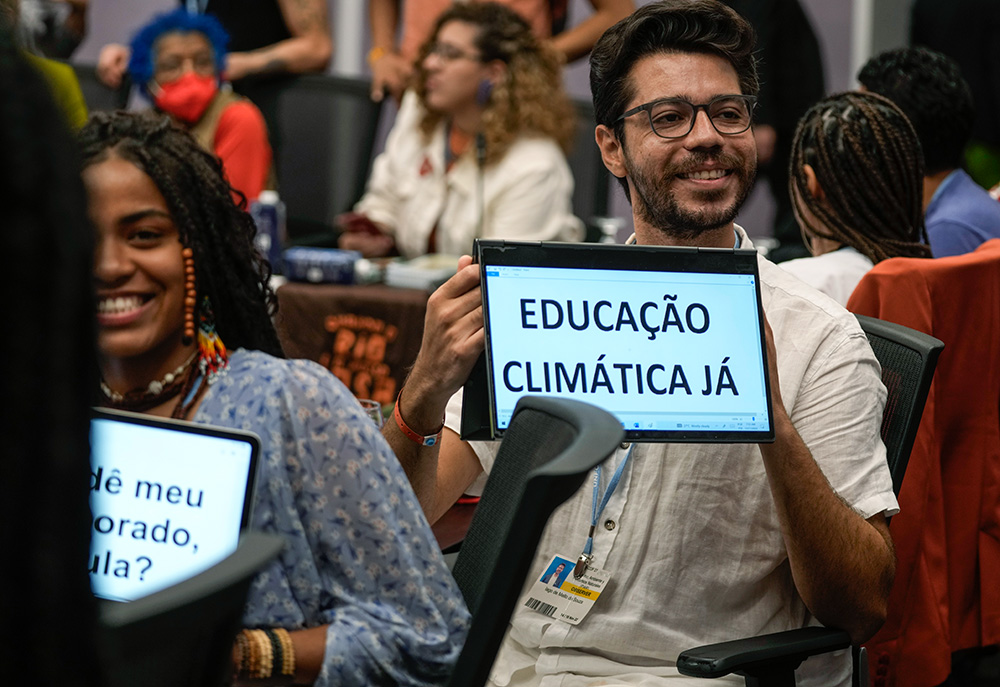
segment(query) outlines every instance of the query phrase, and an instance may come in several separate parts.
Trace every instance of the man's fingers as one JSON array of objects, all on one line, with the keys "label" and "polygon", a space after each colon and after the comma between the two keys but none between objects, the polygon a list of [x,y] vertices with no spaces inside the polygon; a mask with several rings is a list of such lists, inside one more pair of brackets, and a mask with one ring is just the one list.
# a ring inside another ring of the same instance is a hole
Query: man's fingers
[{"label": "man's fingers", "polygon": [[479,284],[479,271],[478,266],[468,265],[461,268],[432,294],[431,299],[435,301],[446,300],[458,297],[474,289]]}]

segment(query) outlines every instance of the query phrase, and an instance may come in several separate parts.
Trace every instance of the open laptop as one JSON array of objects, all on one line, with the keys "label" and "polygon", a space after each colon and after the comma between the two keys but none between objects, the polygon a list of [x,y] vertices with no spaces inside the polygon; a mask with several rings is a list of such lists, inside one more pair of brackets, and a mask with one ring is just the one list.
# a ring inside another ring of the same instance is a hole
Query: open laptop
[{"label": "open laptop", "polygon": [[463,389],[462,439],[502,438],[520,396],[531,394],[570,397],[602,407],[619,418],[629,440],[687,442],[772,442],[774,438],[757,258],[754,250],[656,247],[652,246],[477,240],[473,253],[480,266],[487,349]]},{"label": "open laptop", "polygon": [[90,506],[92,515],[91,550],[88,562],[92,591],[100,598],[118,601],[131,601],[167,587],[207,569],[236,550],[240,534],[249,525],[260,443],[255,434],[205,425],[108,410],[95,410],[91,422]]}]

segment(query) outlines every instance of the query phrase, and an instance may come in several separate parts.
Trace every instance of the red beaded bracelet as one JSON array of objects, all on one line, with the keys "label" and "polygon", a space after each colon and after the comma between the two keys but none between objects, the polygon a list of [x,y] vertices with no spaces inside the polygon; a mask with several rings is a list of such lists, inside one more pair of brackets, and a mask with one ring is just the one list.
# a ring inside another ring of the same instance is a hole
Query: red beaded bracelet
[{"label": "red beaded bracelet", "polygon": [[399,404],[399,397],[394,405],[394,418],[397,425],[400,430],[408,439],[421,446],[431,447],[437,444],[440,440],[442,435],[444,424],[444,419],[442,416],[442,423],[435,433],[424,435],[419,434],[407,426],[400,413]]}]

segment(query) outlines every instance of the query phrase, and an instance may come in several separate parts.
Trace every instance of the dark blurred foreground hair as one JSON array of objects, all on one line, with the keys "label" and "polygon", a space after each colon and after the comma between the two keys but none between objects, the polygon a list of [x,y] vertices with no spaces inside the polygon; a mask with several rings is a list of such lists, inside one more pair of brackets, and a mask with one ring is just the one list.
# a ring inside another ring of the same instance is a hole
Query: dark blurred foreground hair
[{"label": "dark blurred foreground hair", "polygon": [[91,520],[88,503],[89,455],[89,414],[97,379],[91,284],[92,231],[86,217],[85,198],[73,139],[41,76],[21,56],[7,27],[0,26],[0,197],[4,278],[8,285],[6,334],[0,338],[0,357],[4,392],[0,401],[0,435],[3,439],[0,481],[5,492],[0,500],[0,540],[4,555],[0,600],[0,617],[6,625],[5,639],[0,645],[0,663],[7,681],[49,686],[87,686],[100,684],[95,643],[96,604],[90,590],[87,566]]}]

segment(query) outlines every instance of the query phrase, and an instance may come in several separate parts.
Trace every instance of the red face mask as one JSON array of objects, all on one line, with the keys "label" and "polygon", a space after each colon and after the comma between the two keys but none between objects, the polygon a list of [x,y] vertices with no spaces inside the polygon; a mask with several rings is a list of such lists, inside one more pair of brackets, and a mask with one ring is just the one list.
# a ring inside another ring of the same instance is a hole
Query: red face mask
[{"label": "red face mask", "polygon": [[218,85],[216,77],[199,75],[193,72],[187,72],[176,80],[156,86],[158,91],[154,96],[154,103],[158,109],[171,115],[184,123],[193,124],[200,119],[218,91]]}]

